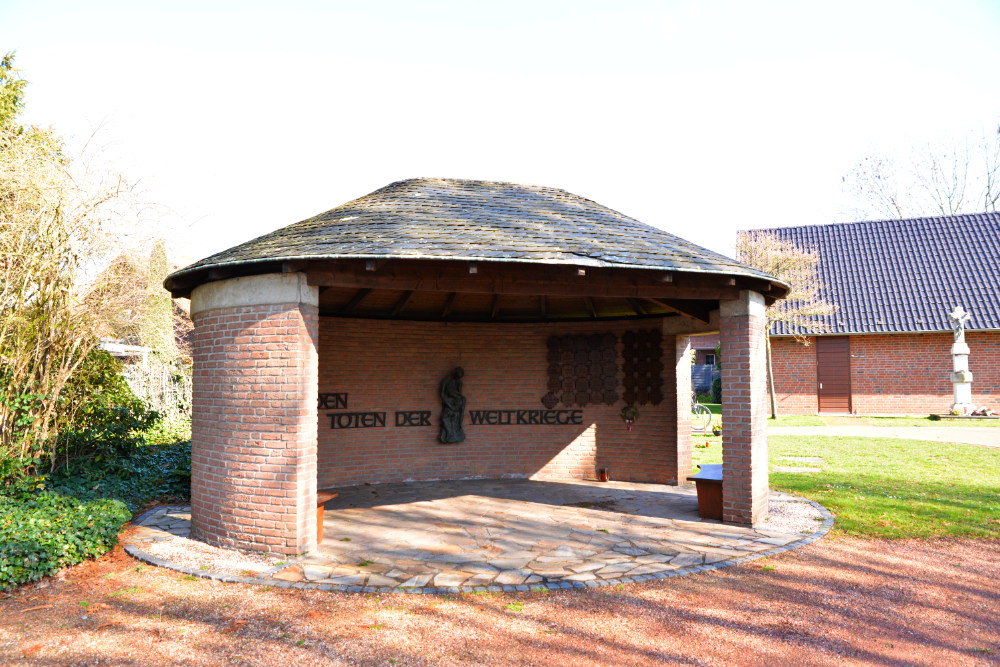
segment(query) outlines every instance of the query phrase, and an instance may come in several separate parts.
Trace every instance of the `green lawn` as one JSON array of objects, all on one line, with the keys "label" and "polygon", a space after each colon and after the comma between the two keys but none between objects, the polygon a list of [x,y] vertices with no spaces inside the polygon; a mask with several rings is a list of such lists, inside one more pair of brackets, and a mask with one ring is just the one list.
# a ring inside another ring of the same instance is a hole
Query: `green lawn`
[{"label": "green lawn", "polygon": [[[779,416],[776,420],[772,419],[767,420],[768,425],[784,426],[824,426],[825,422],[820,417],[813,415],[790,415],[788,416]],[[713,422],[718,423],[721,419],[721,404],[717,403],[702,403],[710,410],[713,415]]]},{"label": "green lawn", "polygon": [[[846,535],[894,539],[909,538],[973,537],[1000,539],[1000,450],[971,446],[909,440],[870,438],[866,439],[818,436],[773,436],[769,438],[770,478],[771,487],[815,500],[829,509],[836,516],[835,531]],[[694,462],[721,463],[721,443],[719,438],[694,437],[695,445],[709,442],[709,448],[694,448]],[[822,468],[820,473],[773,472],[774,466],[808,466]],[[810,456],[823,458],[822,464],[798,463],[782,460],[781,456]]]},{"label": "green lawn", "polygon": [[791,415],[783,416],[779,415],[776,419],[767,419],[768,426],[825,426],[826,424],[820,416],[812,415]]}]

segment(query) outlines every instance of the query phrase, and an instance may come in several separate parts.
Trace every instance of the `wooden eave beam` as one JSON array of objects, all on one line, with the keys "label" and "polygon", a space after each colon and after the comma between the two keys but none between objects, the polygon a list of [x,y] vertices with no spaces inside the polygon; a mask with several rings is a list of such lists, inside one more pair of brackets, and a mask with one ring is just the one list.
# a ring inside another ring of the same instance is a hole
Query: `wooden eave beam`
[{"label": "wooden eave beam", "polygon": [[592,318],[597,319],[599,316],[594,302],[591,297],[585,297],[585,302],[590,313]]},{"label": "wooden eave beam", "polygon": [[308,271],[309,285],[354,288],[383,289],[401,291],[426,291],[557,297],[606,297],[615,298],[708,300],[737,299],[739,286],[700,281],[662,283],[636,280],[620,277],[594,279],[589,275],[571,283],[561,280],[543,280],[507,276],[469,275],[458,277],[428,271],[419,275],[388,271],[364,274],[353,271]]},{"label": "wooden eave beam", "polygon": [[691,305],[685,304],[678,304],[677,301],[649,298],[647,300],[668,310],[689,319],[705,324],[709,324],[709,314]]},{"label": "wooden eave beam", "polygon": [[490,319],[495,319],[499,313],[500,307],[500,295],[495,293],[493,300],[491,308]]}]

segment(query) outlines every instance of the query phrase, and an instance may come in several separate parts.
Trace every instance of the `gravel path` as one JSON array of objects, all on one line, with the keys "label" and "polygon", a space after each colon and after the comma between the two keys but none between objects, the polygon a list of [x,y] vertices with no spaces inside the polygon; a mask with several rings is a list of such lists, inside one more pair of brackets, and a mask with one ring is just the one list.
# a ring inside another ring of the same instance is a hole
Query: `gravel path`
[{"label": "gravel path", "polygon": [[35,665],[432,665],[1000,665],[1000,545],[994,541],[880,541],[828,537],[810,546],[743,565],[666,580],[577,591],[440,595],[380,594],[356,595],[219,583],[141,564],[118,550],[102,559],[65,570],[59,576],[0,596],[0,665]]},{"label": "gravel path", "polygon": [[778,426],[768,427],[768,436],[797,435],[813,435],[843,437],[909,439],[964,444],[970,444],[991,447],[1000,447],[1000,427],[942,427],[924,426],[914,427],[854,426],[845,426],[783,427]]}]

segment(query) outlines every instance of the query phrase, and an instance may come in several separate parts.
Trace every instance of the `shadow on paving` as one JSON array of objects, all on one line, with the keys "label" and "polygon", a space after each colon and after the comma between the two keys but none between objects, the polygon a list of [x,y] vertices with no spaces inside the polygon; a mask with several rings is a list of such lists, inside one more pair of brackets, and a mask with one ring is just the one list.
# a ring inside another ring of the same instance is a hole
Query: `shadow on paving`
[{"label": "shadow on paving", "polygon": [[408,503],[415,503],[469,496],[520,501],[556,506],[578,507],[668,519],[700,520],[693,487],[680,487],[647,483],[609,482],[583,482],[565,483],[556,481],[517,479],[492,479],[425,482],[406,482],[323,488],[340,496],[326,503],[326,511],[347,508],[371,508]]},{"label": "shadow on paving", "polygon": [[[1000,593],[993,584],[1000,571],[990,555],[996,546],[971,542],[962,545],[839,540],[769,560],[776,570],[764,572],[755,564],[662,582],[586,591],[443,596],[384,594],[361,596],[254,588],[200,581],[177,594],[174,577],[160,571],[140,575],[126,567],[115,581],[97,579],[93,598],[111,603],[108,620],[80,621],[80,614],[46,616],[42,622],[68,639],[66,651],[56,657],[42,650],[32,657],[31,664],[102,663],[122,661],[124,647],[139,648],[138,664],[202,661],[214,664],[311,663],[394,664],[548,664],[552,665],[623,664],[827,664],[840,660],[891,667],[916,664],[983,664],[996,660],[1000,628],[995,612],[1000,604]],[[135,585],[147,591],[132,598],[112,597],[113,590]],[[22,615],[10,600],[0,627],[13,625]],[[18,660],[9,644],[0,650],[10,664]],[[85,631],[105,641],[73,641]],[[66,581],[42,592],[54,598]],[[35,599],[20,606],[45,604],[46,599]],[[31,631],[38,631],[40,619],[32,619]]]}]

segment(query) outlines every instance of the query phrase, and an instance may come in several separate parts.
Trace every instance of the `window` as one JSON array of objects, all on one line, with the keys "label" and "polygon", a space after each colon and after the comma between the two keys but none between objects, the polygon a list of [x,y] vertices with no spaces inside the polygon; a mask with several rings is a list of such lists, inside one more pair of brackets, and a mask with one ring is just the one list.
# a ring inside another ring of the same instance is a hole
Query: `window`
[{"label": "window", "polygon": [[706,365],[710,365],[715,366],[715,353],[706,353],[704,363]]}]

